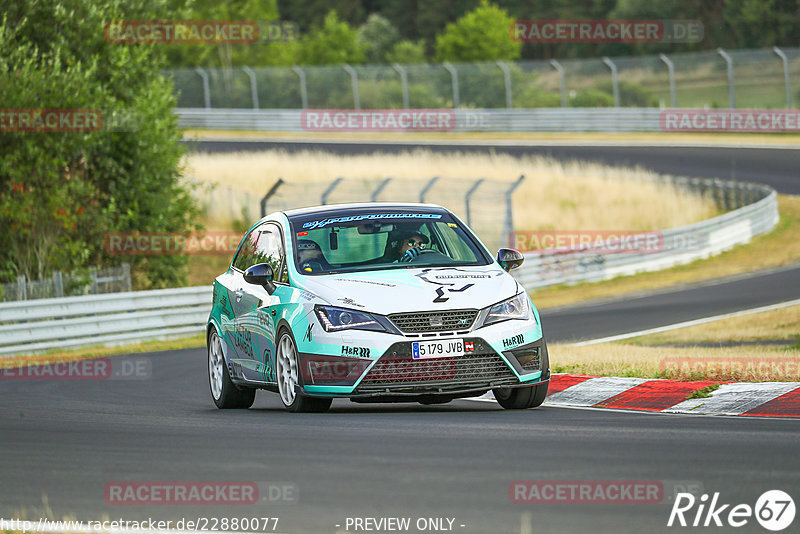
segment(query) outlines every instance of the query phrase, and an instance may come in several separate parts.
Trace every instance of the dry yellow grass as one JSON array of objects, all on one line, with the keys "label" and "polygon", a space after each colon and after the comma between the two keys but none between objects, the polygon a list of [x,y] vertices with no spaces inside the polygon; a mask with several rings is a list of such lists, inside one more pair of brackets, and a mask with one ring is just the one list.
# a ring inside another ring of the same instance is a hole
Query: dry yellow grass
[{"label": "dry yellow grass", "polygon": [[717,212],[713,202],[649,180],[655,173],[639,169],[613,168],[592,163],[562,162],[544,158],[517,158],[507,155],[461,154],[457,156],[418,150],[410,153],[363,155],[339,155],[321,152],[288,153],[284,151],[248,152],[225,154],[193,154],[187,158],[187,175],[205,183],[218,183],[213,203],[234,206],[221,212],[210,209],[208,226],[219,227],[230,223],[231,216],[242,212],[245,201],[239,190],[252,193],[247,205],[251,216],[255,210],[253,203],[281,176],[293,183],[326,182],[340,176],[358,179],[392,176],[398,182],[435,176],[465,180],[464,190],[479,177],[510,182],[523,173],[527,178],[514,196],[515,229],[519,231],[534,230],[645,230],[664,229],[694,222],[713,216]]},{"label": "dry yellow grass", "polygon": [[640,344],[687,343],[763,340],[796,340],[800,343],[800,305],[764,312],[725,319],[708,323],[635,338],[627,339],[626,343]]},{"label": "dry yellow grass", "polygon": [[653,290],[681,284],[694,283],[703,280],[745,273],[767,268],[789,265],[800,262],[800,240],[797,235],[800,224],[800,196],[779,195],[779,204],[780,222],[771,233],[756,237],[748,244],[742,245],[714,257],[660,271],[635,275],[592,284],[586,283],[569,286],[558,286],[537,290],[532,296],[537,306],[543,309],[596,299],[612,297],[618,297],[622,294]]},{"label": "dry yellow grass", "polygon": [[552,371],[603,376],[624,376],[650,378],[664,378],[692,380],[800,381],[800,350],[795,346],[789,349],[777,346],[744,346],[720,348],[681,348],[610,343],[583,346],[577,346],[565,344],[553,344],[548,346]]}]

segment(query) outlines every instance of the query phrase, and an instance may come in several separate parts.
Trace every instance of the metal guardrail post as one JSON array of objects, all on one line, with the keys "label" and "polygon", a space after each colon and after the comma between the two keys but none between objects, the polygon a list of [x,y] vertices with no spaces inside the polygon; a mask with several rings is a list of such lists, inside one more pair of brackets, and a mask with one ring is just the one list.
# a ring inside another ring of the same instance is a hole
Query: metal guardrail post
[{"label": "metal guardrail post", "polygon": [[251,92],[253,105],[253,109],[259,109],[258,94],[257,87],[257,83],[254,71],[248,66],[245,66],[241,68],[248,76],[250,80]]},{"label": "metal guardrail post", "polygon": [[453,98],[453,108],[458,108],[460,105],[460,95],[458,78],[458,74],[456,68],[449,62],[445,62],[441,65],[451,74],[451,79]]},{"label": "metal guardrail post", "polygon": [[428,192],[439,179],[439,177],[435,176],[424,186],[420,193],[420,197],[419,198],[421,203],[425,203],[425,197]]},{"label": "metal guardrail post", "polygon": [[789,68],[787,56],[785,54],[781,49],[776,46],[773,47],[773,51],[782,61],[783,66],[784,74],[786,97],[786,106],[788,110],[792,108],[791,82],[790,81]]},{"label": "metal guardrail post", "polygon": [[618,83],[618,71],[615,63],[611,59],[607,57],[602,58],[603,63],[607,65],[611,72],[613,98],[614,100],[614,107],[616,108],[620,107],[620,99]]},{"label": "metal guardrail post", "polygon": [[278,178],[278,179],[272,186],[266,194],[260,201],[261,217],[265,217],[267,214],[267,203],[270,198],[275,194],[280,186],[285,183],[282,178]]},{"label": "metal guardrail post", "polygon": [[467,225],[471,227],[471,208],[470,204],[471,198],[474,193],[478,188],[485,180],[484,178],[479,178],[469,189],[465,195],[465,210],[467,222]]},{"label": "metal guardrail post", "polygon": [[328,197],[333,191],[344,179],[343,177],[337,177],[331,184],[321,195],[321,204],[326,206]]},{"label": "metal guardrail post", "polygon": [[402,89],[403,107],[408,110],[410,106],[409,101],[409,96],[407,74],[405,69],[398,63],[395,63],[391,66],[399,73],[401,80]]},{"label": "metal guardrail post", "polygon": [[676,108],[677,106],[676,90],[675,81],[674,64],[665,54],[661,53],[659,57],[666,65],[668,69],[669,82],[670,98],[670,104],[672,108]]},{"label": "metal guardrail post", "polygon": [[513,185],[505,192],[506,206],[505,222],[504,223],[503,232],[501,236],[501,243],[507,243],[509,247],[513,247],[514,245],[511,238],[513,231],[513,220],[512,197],[513,193],[521,184],[525,180],[525,175],[521,175]]},{"label": "metal guardrail post", "polygon": [[347,64],[343,65],[343,67],[346,72],[350,75],[351,79],[352,92],[353,94],[354,109],[360,109],[360,101],[358,85],[358,78],[357,73],[353,67]]},{"label": "metal guardrail post", "polygon": [[298,76],[300,84],[300,89],[301,103],[302,109],[307,109],[308,107],[307,89],[305,72],[303,71],[301,67],[295,65],[291,67],[292,71]]},{"label": "metal guardrail post", "polygon": [[508,66],[505,62],[501,60],[497,60],[496,63],[502,71],[504,76],[505,94],[506,109],[512,109],[512,94],[511,75],[510,70]]},{"label": "metal guardrail post", "polygon": [[729,90],[729,104],[731,109],[736,109],[735,98],[734,76],[733,65],[733,61],[731,56],[722,48],[718,48],[717,53],[726,61],[727,67],[727,74]]},{"label": "metal guardrail post", "polygon": [[372,193],[370,197],[370,202],[376,202],[378,197],[382,191],[388,184],[392,179],[390,176],[382,181],[379,185]]},{"label": "metal guardrail post", "polygon": [[203,85],[204,105],[206,109],[211,109],[210,89],[209,78],[207,73],[204,69],[200,67],[196,67],[195,72],[201,77]]},{"label": "metal guardrail post", "polygon": [[561,63],[554,59],[550,59],[550,64],[555,68],[558,73],[559,77],[559,81],[561,102],[561,107],[567,107],[567,98],[565,76],[565,71]]}]

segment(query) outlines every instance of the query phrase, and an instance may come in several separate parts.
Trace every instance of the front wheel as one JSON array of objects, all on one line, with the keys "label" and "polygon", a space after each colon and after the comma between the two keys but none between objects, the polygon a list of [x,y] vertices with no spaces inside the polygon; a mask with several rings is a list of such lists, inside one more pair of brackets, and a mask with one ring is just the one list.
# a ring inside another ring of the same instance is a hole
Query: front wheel
[{"label": "front wheel", "polygon": [[493,389],[493,393],[498,403],[505,409],[526,409],[540,406],[546,398],[548,389],[549,381],[544,383],[528,387],[512,388],[497,388]]},{"label": "front wheel", "polygon": [[315,398],[302,395],[299,391],[301,385],[299,368],[299,359],[293,337],[289,331],[284,329],[279,337],[276,359],[276,370],[279,396],[286,409],[291,412],[326,412],[332,404],[332,398]]},{"label": "front wheel", "polygon": [[232,383],[223,354],[222,341],[215,329],[212,327],[208,337],[207,345],[208,349],[208,369],[209,383],[213,401],[219,409],[247,409],[253,405],[255,397],[256,389],[248,388],[240,388]]}]

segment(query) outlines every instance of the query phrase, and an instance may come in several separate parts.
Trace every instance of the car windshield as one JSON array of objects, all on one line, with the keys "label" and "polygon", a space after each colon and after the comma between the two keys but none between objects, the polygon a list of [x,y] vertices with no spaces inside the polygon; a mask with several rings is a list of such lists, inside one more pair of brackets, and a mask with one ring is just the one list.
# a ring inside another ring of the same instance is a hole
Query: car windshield
[{"label": "car windshield", "polygon": [[295,254],[294,259],[298,272],[311,275],[338,272],[350,272],[434,266],[488,265],[491,261],[479,247],[474,236],[449,214],[440,212],[344,211],[291,218]]}]

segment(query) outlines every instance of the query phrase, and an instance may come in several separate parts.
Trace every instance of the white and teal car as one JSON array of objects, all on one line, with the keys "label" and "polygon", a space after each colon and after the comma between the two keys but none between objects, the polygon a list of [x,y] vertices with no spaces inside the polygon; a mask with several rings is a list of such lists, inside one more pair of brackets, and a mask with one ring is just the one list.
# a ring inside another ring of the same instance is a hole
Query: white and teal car
[{"label": "white and teal car", "polygon": [[547,393],[550,374],[547,349],[538,312],[520,284],[507,272],[523,263],[520,252],[501,248],[496,258],[456,216],[440,206],[425,204],[367,203],[314,207],[273,213],[260,220],[246,233],[227,271],[214,280],[213,305],[207,327],[209,383],[213,400],[218,408],[249,408],[253,403],[257,388],[276,392],[289,411],[326,411],[336,397],[358,402],[397,402],[444,403],[456,398],[479,396],[491,390],[501,406],[512,410],[540,406]]}]

